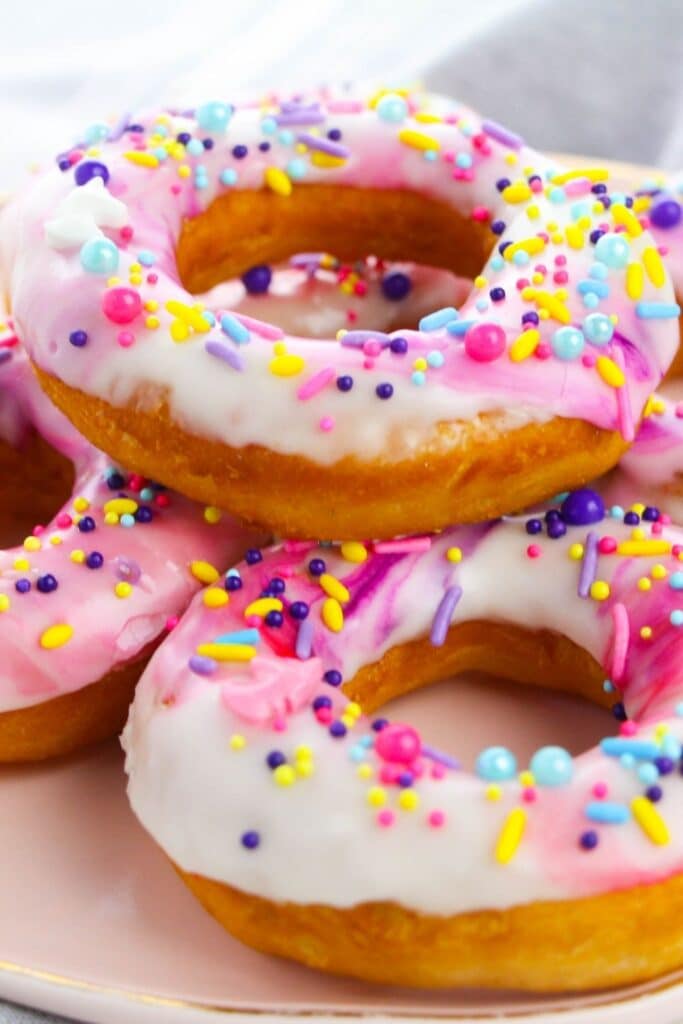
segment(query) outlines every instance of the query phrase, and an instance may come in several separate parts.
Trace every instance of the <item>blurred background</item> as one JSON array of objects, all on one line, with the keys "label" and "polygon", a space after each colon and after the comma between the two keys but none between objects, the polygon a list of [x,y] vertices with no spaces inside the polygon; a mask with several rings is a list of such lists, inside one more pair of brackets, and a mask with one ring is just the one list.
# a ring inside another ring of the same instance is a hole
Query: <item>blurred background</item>
[{"label": "blurred background", "polygon": [[460,99],[515,129],[537,148],[601,156],[676,169],[683,166],[683,0],[443,0],[191,0],[118,0],[114,3],[73,0],[26,2],[0,1],[0,122],[2,126],[0,188],[13,188],[30,164],[40,163],[71,142],[88,123],[160,100],[188,104],[199,100],[252,98],[268,90],[353,81],[388,86],[422,83]]}]

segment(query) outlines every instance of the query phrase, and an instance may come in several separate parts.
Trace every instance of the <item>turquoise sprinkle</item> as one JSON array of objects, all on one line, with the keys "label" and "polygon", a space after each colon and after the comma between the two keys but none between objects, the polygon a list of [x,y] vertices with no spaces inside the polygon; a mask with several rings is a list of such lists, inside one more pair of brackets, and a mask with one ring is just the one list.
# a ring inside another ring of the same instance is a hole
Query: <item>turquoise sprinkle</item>
[{"label": "turquoise sprinkle", "polygon": [[377,104],[376,109],[378,117],[385,122],[396,123],[400,123],[404,121],[408,115],[409,110],[407,102],[401,95],[391,93],[382,97]]},{"label": "turquoise sprinkle", "polygon": [[437,350],[433,350],[428,353],[426,358],[429,366],[433,368],[439,368],[443,366],[445,361],[445,357],[441,351]]},{"label": "turquoise sprinkle", "polygon": [[636,316],[642,319],[662,319],[677,318],[680,313],[680,306],[675,303],[665,303],[638,301],[635,305]]},{"label": "turquoise sprinkle", "polygon": [[675,712],[678,717],[682,717],[683,719],[683,702],[681,702],[676,705]]},{"label": "turquoise sprinkle", "polygon": [[152,152],[159,162],[163,162],[168,159],[169,154],[165,148],[160,146],[152,149]]},{"label": "turquoise sprinkle", "polygon": [[563,361],[570,361],[578,358],[582,353],[585,347],[585,341],[582,332],[577,328],[570,326],[563,326],[555,331],[551,340],[551,346],[556,356]]},{"label": "turquoise sprinkle", "polygon": [[233,108],[228,104],[217,101],[212,101],[204,104],[197,109],[196,118],[198,124],[200,128],[206,131],[214,133],[221,133],[225,131],[233,113]]},{"label": "turquoise sprinkle", "polygon": [[120,525],[126,528],[130,528],[135,527],[136,521],[133,515],[129,513],[125,513],[120,516],[119,521]]},{"label": "turquoise sprinkle", "polygon": [[603,683],[603,689],[605,693],[612,693],[615,691],[615,687],[611,680],[607,679]]},{"label": "turquoise sprinkle", "polygon": [[589,292],[582,297],[582,301],[585,308],[590,309],[595,309],[599,304],[600,300],[598,295],[593,292]]},{"label": "turquoise sprinkle", "polygon": [[683,590],[683,571],[674,571],[669,577],[668,583],[671,588],[675,590]]},{"label": "turquoise sprinkle", "polygon": [[140,250],[137,255],[137,260],[144,266],[148,267],[153,265],[156,261],[155,254],[148,250]]},{"label": "turquoise sprinkle", "polygon": [[609,756],[619,757],[628,753],[638,760],[652,760],[660,755],[660,747],[653,741],[633,739],[622,737],[607,737],[600,742],[601,751]]},{"label": "turquoise sprinkle", "polygon": [[601,280],[605,280],[608,276],[608,268],[602,263],[593,263],[590,268],[588,273],[590,278]]},{"label": "turquoise sprinkle", "polygon": [[191,138],[186,145],[186,152],[193,156],[198,156],[204,154],[204,148],[203,144],[199,139]]},{"label": "turquoise sprinkle", "polygon": [[623,269],[628,263],[630,256],[630,246],[624,235],[613,233],[606,233],[599,238],[594,251],[595,259],[612,269]]},{"label": "turquoise sprinkle", "polygon": [[84,136],[84,140],[89,146],[105,140],[109,133],[109,126],[103,123],[94,123],[85,130]]},{"label": "turquoise sprinkle", "polygon": [[411,380],[414,385],[419,386],[423,386],[426,381],[426,376],[424,372],[419,370],[414,370],[411,375]]},{"label": "turquoise sprinkle", "polygon": [[305,160],[298,158],[294,158],[288,162],[285,169],[288,176],[293,180],[300,180],[304,178],[308,171],[308,166]]},{"label": "turquoise sprinkle", "polygon": [[662,751],[664,755],[673,759],[674,760],[680,759],[682,747],[680,742],[673,735],[669,734],[663,737],[662,742]]},{"label": "turquoise sprinkle", "polygon": [[551,202],[555,204],[560,204],[564,202],[567,197],[563,188],[559,186],[555,186],[549,190],[548,197]]},{"label": "turquoise sprinkle", "polygon": [[361,762],[365,760],[366,754],[366,750],[359,744],[352,746],[349,752],[349,756],[352,761],[357,762]]},{"label": "turquoise sprinkle", "polygon": [[292,145],[294,141],[294,134],[291,130],[287,129],[282,129],[278,134],[278,141],[284,145]]},{"label": "turquoise sprinkle", "polygon": [[469,153],[461,152],[456,156],[455,163],[459,168],[464,169],[468,169],[472,167],[473,161],[472,157]]},{"label": "turquoise sprinkle", "polygon": [[591,210],[589,204],[583,200],[575,203],[570,206],[570,213],[573,220],[577,221],[585,216],[590,216]]},{"label": "turquoise sprinkle", "polygon": [[276,133],[278,126],[277,122],[274,118],[270,117],[265,117],[261,122],[261,129],[264,135],[272,135]]},{"label": "turquoise sprinkle", "polygon": [[255,645],[259,643],[260,639],[260,632],[256,629],[244,629],[222,634],[213,640],[213,643],[222,645],[229,644],[240,644]]},{"label": "turquoise sprinkle", "polygon": [[672,626],[679,627],[683,625],[683,610],[676,609],[671,612],[670,617],[670,621]]},{"label": "turquoise sprinkle", "polygon": [[489,265],[491,269],[495,271],[499,271],[503,269],[505,265],[505,262],[502,256],[496,254],[490,261]]},{"label": "turquoise sprinkle", "polygon": [[438,157],[438,152],[435,150],[426,150],[423,154],[423,158],[428,162],[435,162]]},{"label": "turquoise sprinkle", "polygon": [[517,266],[526,266],[530,261],[530,256],[526,251],[522,250],[517,250],[514,254],[512,258],[513,263]]},{"label": "turquoise sprinkle", "polygon": [[659,776],[658,770],[654,764],[650,763],[646,763],[639,766],[637,771],[637,775],[640,782],[645,785],[651,785],[656,782]]},{"label": "turquoise sprinkle", "polygon": [[446,325],[446,329],[448,333],[454,336],[462,336],[466,334],[470,327],[472,327],[478,321],[472,320],[453,320]]},{"label": "turquoise sprinkle", "polygon": [[623,506],[615,505],[610,508],[610,517],[618,519],[622,519],[625,513]]},{"label": "turquoise sprinkle", "polygon": [[116,245],[110,240],[106,238],[95,238],[85,242],[80,251],[80,263],[87,272],[104,276],[112,274],[117,270],[119,263],[119,251]]},{"label": "turquoise sprinkle", "polygon": [[234,186],[238,179],[237,172],[231,168],[226,168],[221,171],[219,175],[219,182],[225,186]]},{"label": "turquoise sprinkle", "polygon": [[149,487],[144,487],[140,492],[140,498],[144,501],[150,501],[154,499],[155,493],[153,489]]},{"label": "turquoise sprinkle", "polygon": [[215,326],[216,322],[215,316],[210,310],[206,310],[201,313],[204,320],[211,326]]},{"label": "turquoise sprinkle", "polygon": [[603,824],[623,824],[630,820],[631,814],[630,809],[625,805],[620,803],[605,801],[592,801],[585,808],[585,815],[591,821]]},{"label": "turquoise sprinkle", "polygon": [[475,304],[475,308],[480,312],[485,312],[489,308],[490,304],[488,298],[482,297],[477,300]]},{"label": "turquoise sprinkle", "polygon": [[542,786],[555,787],[567,784],[571,781],[574,773],[573,759],[568,751],[558,746],[548,746],[538,750],[533,756],[530,763],[530,769],[537,783]]},{"label": "turquoise sprinkle", "polygon": [[423,317],[419,322],[419,327],[420,331],[432,331],[440,329],[447,326],[450,322],[458,319],[458,311],[453,307],[444,307]]},{"label": "turquoise sprinkle", "polygon": [[243,323],[234,316],[227,313],[221,316],[220,323],[221,330],[237,344],[247,344],[250,340],[250,333]]},{"label": "turquoise sprinkle", "polygon": [[609,286],[605,281],[591,280],[583,280],[578,283],[577,289],[580,294],[585,295],[591,293],[595,294],[602,298],[608,297],[610,292]]},{"label": "turquoise sprinkle", "polygon": [[515,777],[517,770],[517,761],[513,754],[507,749],[501,746],[486,748],[478,757],[476,763],[476,774],[484,780],[493,782],[510,780]]},{"label": "turquoise sprinkle", "polygon": [[612,338],[614,331],[614,327],[611,320],[608,315],[597,313],[592,313],[585,318],[582,325],[584,334],[588,341],[594,346],[601,347],[607,344]]}]

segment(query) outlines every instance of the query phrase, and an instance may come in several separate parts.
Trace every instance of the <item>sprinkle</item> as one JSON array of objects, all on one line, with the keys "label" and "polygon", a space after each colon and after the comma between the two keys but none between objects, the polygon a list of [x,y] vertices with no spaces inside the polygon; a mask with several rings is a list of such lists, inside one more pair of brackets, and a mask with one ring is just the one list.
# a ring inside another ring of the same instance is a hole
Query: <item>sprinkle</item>
[{"label": "sprinkle", "polygon": [[288,377],[297,375],[304,369],[305,361],[301,356],[294,354],[278,354],[269,362],[269,369],[272,374],[282,377]]},{"label": "sprinkle", "polygon": [[8,611],[10,607],[10,601],[9,597],[5,594],[0,594],[0,613]]},{"label": "sprinkle", "polygon": [[401,791],[398,800],[399,807],[403,810],[412,811],[418,808],[420,803],[419,796],[414,789],[406,788]]},{"label": "sprinkle", "polygon": [[636,796],[631,803],[631,807],[634,817],[641,829],[653,844],[661,846],[666,845],[670,842],[670,834],[665,821],[649,799],[643,796]]},{"label": "sprinkle", "polygon": [[240,322],[250,330],[267,340],[278,341],[284,337],[284,332],[280,327],[241,313],[234,315]]},{"label": "sprinkle", "polygon": [[680,313],[680,306],[675,303],[666,303],[640,301],[636,303],[635,310],[636,316],[642,319],[662,319],[677,318]]},{"label": "sprinkle", "polygon": [[220,326],[222,331],[232,340],[238,344],[247,344],[250,340],[250,332],[243,322],[233,315],[228,313],[223,313],[220,318]]},{"label": "sprinkle", "polygon": [[594,822],[604,824],[625,824],[631,817],[631,813],[629,809],[625,804],[600,800],[591,802],[587,805],[584,812],[587,818]]},{"label": "sprinkle", "polygon": [[656,248],[649,246],[644,249],[642,256],[644,267],[650,281],[656,287],[662,287],[666,281],[666,272],[661,258]]},{"label": "sprinkle", "polygon": [[413,148],[423,151],[440,151],[440,141],[437,139],[424,133],[411,129],[403,129],[398,132],[398,137],[401,142]]},{"label": "sprinkle", "polygon": [[351,156],[351,152],[347,147],[342,144],[325,137],[315,135],[309,132],[302,132],[297,135],[297,141],[312,150],[335,158],[340,164]]},{"label": "sprinkle", "polygon": [[525,831],[527,820],[526,812],[521,808],[516,808],[510,812],[505,821],[497,842],[495,852],[496,860],[503,865],[508,864],[514,857],[521,842]]},{"label": "sprinkle", "polygon": [[535,236],[530,238],[521,240],[505,247],[504,258],[508,261],[512,261],[518,252],[523,252],[530,256],[539,254],[544,250],[546,243],[542,238]]},{"label": "sprinkle", "polygon": [[210,587],[203,593],[203,602],[206,607],[214,609],[225,606],[229,600],[229,596],[225,590],[221,587]]},{"label": "sprinkle", "polygon": [[219,359],[227,364],[239,373],[244,370],[244,363],[240,355],[227,345],[218,340],[212,339],[205,342],[205,349],[208,354]]},{"label": "sprinkle", "polygon": [[[103,509],[104,513],[120,516],[127,514],[133,515],[138,509],[138,504],[135,500],[127,498],[116,498],[108,501],[104,504]],[[82,511],[82,508],[76,508],[76,502],[73,504],[77,511]]]},{"label": "sprinkle", "polygon": [[258,644],[260,640],[260,634],[258,630],[254,628],[248,628],[224,633],[214,639],[214,643],[221,644]]},{"label": "sprinkle", "polygon": [[593,600],[600,601],[606,600],[610,594],[610,586],[605,580],[595,580],[590,587],[590,596]]},{"label": "sprinkle", "polygon": [[264,179],[266,184],[272,191],[281,196],[285,197],[290,195],[293,187],[290,179],[282,169],[272,166],[265,169]]},{"label": "sprinkle", "polygon": [[463,557],[462,549],[456,546],[448,548],[446,552],[446,559],[450,562],[457,564],[461,562]]},{"label": "sprinkle", "polygon": [[579,169],[567,171],[553,177],[551,182],[555,185],[562,185],[572,180],[579,178],[586,178],[595,183],[602,182],[608,180],[609,172],[603,168],[596,168],[594,169]]},{"label": "sprinkle", "polygon": [[383,349],[391,346],[393,340],[391,336],[383,332],[368,330],[357,330],[353,331],[346,331],[340,336],[341,332],[337,336],[341,341],[342,347],[363,348],[367,342],[372,341],[377,342]]},{"label": "sprinkle", "polygon": [[646,540],[630,540],[621,542],[617,548],[617,553],[626,557],[643,556],[647,557],[658,555],[667,554],[671,552],[672,546],[670,542],[662,539],[654,539]]},{"label": "sprinkle", "polygon": [[629,236],[633,238],[638,237],[643,233],[643,229],[638,220],[630,209],[621,203],[613,203],[610,210],[615,224],[625,227]]},{"label": "sprinkle", "polygon": [[538,346],[541,338],[540,333],[536,328],[529,328],[521,333],[512,344],[509,350],[509,358],[514,362],[520,362],[528,358],[534,353]]},{"label": "sprinkle", "polygon": [[503,189],[501,195],[504,201],[511,204],[518,204],[531,198],[532,194],[531,190],[526,182],[519,182],[510,185]]},{"label": "sprinkle", "polygon": [[123,157],[135,165],[147,167],[151,168],[155,168],[159,166],[159,160],[155,155],[149,152],[139,151],[136,150],[123,153]]},{"label": "sprinkle", "polygon": [[131,595],[133,588],[129,582],[124,581],[120,581],[115,584],[114,590],[116,597],[120,599],[126,599]]},{"label": "sprinkle", "polygon": [[195,674],[205,676],[210,676],[216,671],[217,665],[214,659],[196,654],[194,654],[189,658],[188,665],[189,669]]},{"label": "sprinkle", "polygon": [[245,619],[252,616],[265,617],[271,611],[283,611],[283,603],[279,598],[269,597],[257,599],[249,604],[244,611]]},{"label": "sprinkle", "polygon": [[630,634],[630,624],[627,610],[624,604],[618,603],[611,608],[614,630],[612,646],[612,659],[610,673],[612,679],[616,682],[620,680],[624,672]]},{"label": "sprinkle", "polygon": [[445,327],[450,322],[458,319],[458,311],[453,307],[443,307],[421,318],[418,325],[420,331],[429,332],[438,330]]},{"label": "sprinkle", "polygon": [[234,751],[238,752],[242,750],[246,747],[247,743],[246,737],[240,734],[234,734],[230,737],[229,744],[230,748]]},{"label": "sprinkle", "polygon": [[342,604],[347,603],[350,599],[350,594],[345,585],[335,577],[328,573],[323,573],[319,578],[320,585],[327,595],[337,600]]},{"label": "sprinkle", "polygon": [[256,654],[256,649],[253,645],[239,644],[206,643],[198,646],[196,653],[202,656],[213,659],[218,662],[247,662],[252,660]]},{"label": "sprinkle", "polygon": [[621,388],[625,383],[625,376],[623,371],[614,360],[606,356],[598,356],[596,363],[596,369],[602,380],[608,385],[614,388]]},{"label": "sprinkle", "polygon": [[323,604],[321,613],[324,624],[333,632],[338,633],[343,629],[344,621],[344,614],[341,606],[338,600],[333,597],[327,597]]},{"label": "sprinkle", "polygon": [[60,623],[49,627],[40,635],[40,645],[43,649],[50,650],[59,648],[67,644],[74,634],[74,629],[71,625],[64,623]]},{"label": "sprinkle", "polygon": [[607,737],[601,741],[600,748],[607,756],[618,757],[629,755],[638,760],[653,760],[660,755],[660,747],[654,741],[632,739],[625,737]]},{"label": "sprinkle", "polygon": [[403,538],[396,540],[377,542],[373,545],[374,553],[382,555],[416,553],[426,551],[430,549],[432,541],[431,537],[427,536],[418,536],[416,537]]},{"label": "sprinkle", "polygon": [[206,561],[197,560],[190,563],[190,573],[200,582],[206,584],[214,584],[219,578],[219,572],[215,567]]},{"label": "sprinkle", "polygon": [[297,391],[297,398],[302,401],[308,400],[316,395],[325,388],[327,384],[335,378],[336,372],[333,367],[326,367],[317,372],[301,385]]},{"label": "sprinkle", "polygon": [[299,660],[306,660],[311,657],[312,651],[312,644],[314,632],[313,619],[307,618],[300,622],[297,634],[295,646],[295,651],[296,655]]},{"label": "sprinkle", "polygon": [[481,122],[481,130],[491,138],[503,145],[515,150],[521,149],[524,144],[522,138],[493,120],[485,120]]},{"label": "sprinkle", "polygon": [[430,633],[430,640],[433,646],[442,646],[445,642],[452,618],[453,613],[463,593],[461,586],[454,585],[448,588],[441,599],[437,608]]},{"label": "sprinkle", "polygon": [[354,541],[342,543],[340,550],[342,557],[347,561],[357,564],[362,564],[368,559],[368,552],[366,547],[362,543]]},{"label": "sprinkle", "polygon": [[598,536],[594,531],[590,531],[587,536],[580,571],[578,589],[578,596],[585,598],[589,597],[591,587],[595,579],[595,575],[597,567],[598,553]]},{"label": "sprinkle", "polygon": [[[635,426],[630,401],[629,392],[627,388],[620,387],[617,391],[617,403],[619,418],[619,426],[622,436],[626,441],[630,442],[635,439]],[[620,371],[624,374],[625,366],[625,358],[621,348],[614,349],[614,360]]]},{"label": "sprinkle", "polygon": [[272,778],[277,785],[284,787],[288,787],[292,785],[296,782],[296,773],[294,767],[286,763],[278,765],[272,773]]},{"label": "sprinkle", "polygon": [[186,304],[176,300],[168,300],[165,305],[166,312],[168,312],[183,324],[191,328],[198,333],[208,333],[211,329],[211,323],[206,318],[200,308]]}]

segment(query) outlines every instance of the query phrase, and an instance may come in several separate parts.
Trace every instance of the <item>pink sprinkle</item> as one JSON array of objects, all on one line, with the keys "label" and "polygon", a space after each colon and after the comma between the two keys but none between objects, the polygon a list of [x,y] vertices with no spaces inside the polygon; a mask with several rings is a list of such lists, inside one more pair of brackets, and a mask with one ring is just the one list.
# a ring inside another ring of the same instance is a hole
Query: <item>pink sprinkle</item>
[{"label": "pink sprinkle", "polygon": [[375,360],[371,358],[366,358],[363,362],[364,369],[370,370],[374,368],[375,364]]},{"label": "pink sprinkle", "polygon": [[543,264],[537,264],[534,271],[545,276],[547,273],[547,267]]},{"label": "pink sprinkle", "polygon": [[620,724],[620,730],[619,728],[620,735],[628,737],[632,737],[637,734],[638,730],[638,726],[633,720],[628,720]]},{"label": "pink sprinkle", "polygon": [[[672,520],[670,515],[664,512],[660,513],[659,523],[663,525],[671,525]],[[683,549],[680,545],[675,545],[678,550],[679,554]]]},{"label": "pink sprinkle", "polygon": [[651,527],[651,533],[656,536],[661,535],[663,531],[663,524],[660,522],[654,522]]},{"label": "pink sprinkle", "polygon": [[376,554],[397,554],[423,552],[430,549],[432,541],[431,537],[427,536],[419,536],[375,543],[373,549]]},{"label": "pink sprinkle", "polygon": [[439,780],[444,778],[446,774],[445,768],[441,765],[437,763],[434,763],[431,768],[430,774],[432,778]]},{"label": "pink sprinkle", "polygon": [[68,158],[72,166],[79,162],[84,154],[79,150],[75,150],[70,153]]},{"label": "pink sprinkle", "polygon": [[273,723],[273,727],[275,731],[279,732],[283,732],[287,730],[287,724],[285,716],[279,716],[274,719]]},{"label": "pink sprinkle", "polygon": [[175,615],[168,617],[166,621],[165,626],[166,630],[170,632],[176,627],[179,621],[179,616]]},{"label": "pink sprinkle", "polygon": [[333,715],[331,708],[321,707],[315,711],[315,716],[318,722],[322,724],[329,724],[332,720]]},{"label": "pink sprinkle", "polygon": [[56,525],[61,529],[65,529],[71,526],[73,521],[71,517],[68,513],[60,513],[57,517],[56,521]]},{"label": "pink sprinkle", "polygon": [[320,429],[324,432],[329,432],[333,430],[335,423],[333,417],[329,416],[324,416],[319,423]]},{"label": "pink sprinkle", "polygon": [[428,814],[428,823],[433,828],[441,828],[445,823],[446,817],[443,811],[439,810],[434,810]]},{"label": "pink sprinkle", "polygon": [[522,793],[522,798],[524,802],[528,803],[532,803],[536,801],[537,797],[537,792],[535,788],[531,787],[525,787]]},{"label": "pink sprinkle", "polygon": [[364,354],[371,357],[376,357],[382,352],[382,346],[378,340],[370,338],[363,343],[363,350]]},{"label": "pink sprinkle", "polygon": [[282,339],[285,335],[281,328],[241,313],[232,314],[246,327],[265,339],[274,341]]},{"label": "pink sprinkle", "polygon": [[577,196],[587,194],[592,189],[592,182],[587,178],[578,178],[565,184],[564,189],[566,196]]},{"label": "pink sprinkle", "polygon": [[475,221],[483,223],[489,221],[491,214],[489,208],[485,206],[476,206],[472,213],[472,217]]},{"label": "pink sprinkle", "polygon": [[128,331],[120,331],[117,337],[118,342],[121,347],[125,348],[129,347],[133,345],[135,341],[135,336],[132,332]]},{"label": "pink sprinkle", "polygon": [[175,183],[170,186],[170,190],[172,194],[177,195],[181,194],[182,189],[182,185]]},{"label": "pink sprinkle", "polygon": [[683,418],[683,402],[678,402],[675,407],[675,414],[677,418]]},{"label": "pink sprinkle", "polygon": [[588,368],[594,368],[596,361],[596,357],[593,353],[585,352],[582,356],[581,362],[584,367]]},{"label": "pink sprinkle", "polygon": [[525,278],[519,278],[516,283],[516,288],[520,291],[529,286],[529,280]]},{"label": "pink sprinkle", "polygon": [[611,609],[614,631],[612,646],[611,668],[610,675],[615,682],[619,681],[623,675],[625,667],[630,635],[630,623],[627,610],[623,603],[616,603]]},{"label": "pink sprinkle", "polygon": [[594,796],[598,799],[604,799],[608,794],[609,789],[607,783],[601,781],[596,783],[593,787],[592,792]]},{"label": "pink sprinkle", "polygon": [[346,317],[348,322],[352,324],[356,322],[358,318],[357,312],[349,308],[346,313]]},{"label": "pink sprinkle", "polygon": [[366,281],[357,281],[354,286],[354,294],[358,296],[362,297],[366,295],[368,289]]},{"label": "pink sprinkle", "polygon": [[471,169],[465,169],[457,167],[453,170],[452,174],[452,178],[457,181],[473,181],[473,173]]},{"label": "pink sprinkle", "polygon": [[393,784],[396,780],[396,771],[389,765],[386,764],[382,766],[379,775],[379,781],[386,785]]},{"label": "pink sprinkle", "polygon": [[443,155],[443,159],[445,163],[452,164],[454,163],[456,154],[455,155],[454,151],[448,150],[449,151],[444,151]]},{"label": "pink sprinkle", "polygon": [[668,246],[664,245],[658,245],[657,248],[658,253],[662,256],[667,256],[669,252]]},{"label": "pink sprinkle", "polygon": [[539,343],[534,353],[535,358],[543,361],[549,358],[552,352],[551,345],[547,342],[544,341]]},{"label": "pink sprinkle", "polygon": [[[625,385],[616,389],[616,393],[619,429],[624,439],[629,442],[634,440],[635,436],[635,429],[628,387]],[[619,346],[614,346],[611,354],[614,361],[619,368],[623,371],[625,370],[625,358],[622,350]]]},{"label": "pink sprinkle", "polygon": [[313,541],[297,540],[286,540],[283,544],[283,549],[286,553],[295,555],[304,554],[317,546]]},{"label": "pink sprinkle", "polygon": [[527,553],[528,557],[533,559],[538,558],[542,554],[542,550],[540,546],[535,544],[532,544],[527,547]]},{"label": "pink sprinkle", "polygon": [[45,531],[45,527],[42,525],[35,525],[32,531],[32,536],[40,537]]},{"label": "pink sprinkle", "polygon": [[377,822],[382,828],[390,827],[394,824],[395,818],[394,812],[388,809],[383,809],[377,813]]},{"label": "pink sprinkle", "polygon": [[152,285],[156,284],[158,281],[158,275],[152,272],[147,275],[146,279],[149,284]]},{"label": "pink sprinkle", "polygon": [[130,475],[128,482],[127,488],[137,493],[142,489],[145,484],[145,478],[140,474],[135,473]]},{"label": "pink sprinkle", "polygon": [[252,615],[244,617],[248,626],[253,628],[259,626],[261,621],[261,617],[257,615]]},{"label": "pink sprinkle", "polygon": [[560,270],[553,273],[553,281],[557,284],[565,284],[568,282],[569,278],[568,272],[564,270]]},{"label": "pink sprinkle", "polygon": [[335,370],[331,367],[326,367],[313,375],[298,388],[297,393],[298,400],[304,401],[309,399],[320,392],[335,376]]},{"label": "pink sprinkle", "polygon": [[535,177],[530,183],[530,187],[532,192],[536,194],[543,192],[543,182]]},{"label": "pink sprinkle", "polygon": [[120,230],[120,237],[125,241],[129,241],[133,238],[134,231],[133,227],[130,225],[124,225]]},{"label": "pink sprinkle", "polygon": [[565,255],[560,254],[555,257],[554,262],[556,266],[561,267],[566,265],[567,259]]},{"label": "pink sprinkle", "polygon": [[598,543],[598,549],[601,554],[610,554],[616,551],[617,547],[617,539],[608,535],[601,538]]},{"label": "pink sprinkle", "polygon": [[166,494],[162,493],[156,495],[154,501],[158,508],[165,508],[169,507],[170,503],[170,497]]}]

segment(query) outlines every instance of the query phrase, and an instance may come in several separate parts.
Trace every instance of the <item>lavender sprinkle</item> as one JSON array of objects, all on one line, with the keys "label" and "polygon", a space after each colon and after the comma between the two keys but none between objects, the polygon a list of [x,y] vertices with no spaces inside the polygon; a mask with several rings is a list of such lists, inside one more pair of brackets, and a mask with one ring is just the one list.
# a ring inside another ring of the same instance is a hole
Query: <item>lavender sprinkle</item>
[{"label": "lavender sprinkle", "polygon": [[208,353],[213,356],[220,359],[229,365],[235,370],[239,372],[243,371],[244,365],[242,358],[229,345],[217,340],[210,340],[205,343],[205,348]]},{"label": "lavender sprinkle", "polygon": [[463,593],[462,589],[459,585],[455,585],[448,588],[444,594],[439,604],[433,621],[430,635],[430,639],[433,646],[443,646],[451,623],[453,613]]},{"label": "lavender sprinkle", "polygon": [[595,579],[597,565],[598,545],[598,537],[596,531],[590,531],[586,538],[584,549],[584,553],[581,564],[578,587],[578,596],[586,599],[589,595],[591,585]]}]

